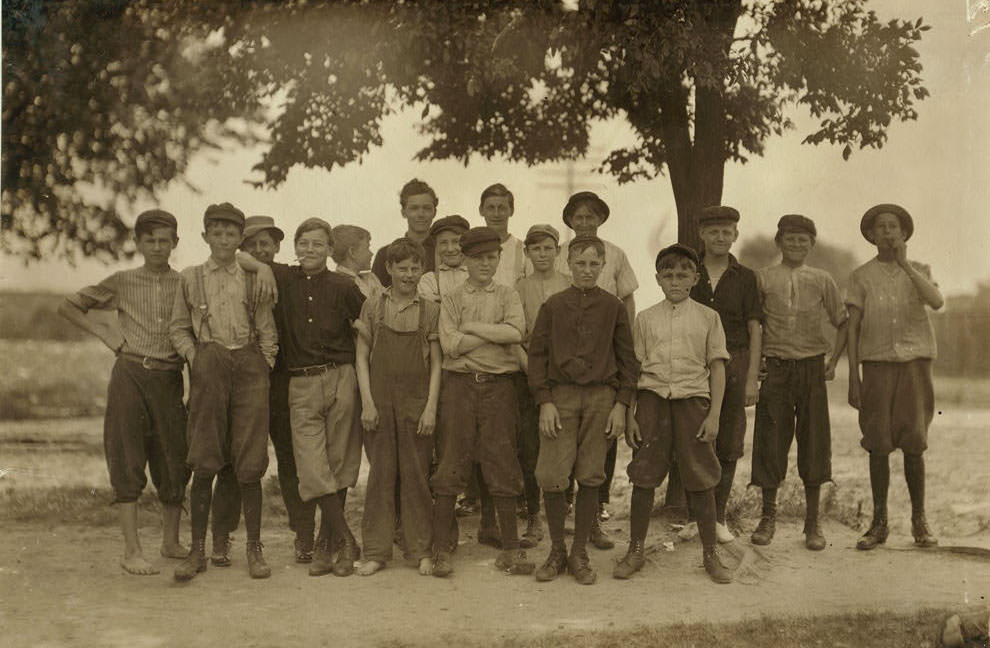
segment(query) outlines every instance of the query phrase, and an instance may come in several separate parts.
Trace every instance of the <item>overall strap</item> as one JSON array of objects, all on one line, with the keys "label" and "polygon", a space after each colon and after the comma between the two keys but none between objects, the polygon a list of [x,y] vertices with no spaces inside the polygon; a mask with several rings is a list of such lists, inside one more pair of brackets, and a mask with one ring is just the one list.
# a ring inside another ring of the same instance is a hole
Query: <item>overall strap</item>
[{"label": "overall strap", "polygon": [[212,338],[212,332],[210,328],[209,321],[210,316],[205,287],[205,268],[201,265],[196,267],[195,272],[195,281],[196,289],[194,295],[197,299],[193,299],[194,305],[200,311],[200,329],[196,332],[196,336],[197,341],[202,341],[202,334],[204,326]]},{"label": "overall strap", "polygon": [[258,306],[257,300],[254,297],[254,287],[256,279],[255,273],[251,272],[245,272],[246,306],[250,330],[250,337],[251,341],[258,342],[258,337],[256,323],[256,313]]},{"label": "overall strap", "polygon": [[385,316],[385,297],[384,293],[377,296],[377,302],[375,306],[375,312],[372,321],[372,329],[371,333],[372,341],[372,347],[374,346],[377,340],[380,329],[384,322]]}]

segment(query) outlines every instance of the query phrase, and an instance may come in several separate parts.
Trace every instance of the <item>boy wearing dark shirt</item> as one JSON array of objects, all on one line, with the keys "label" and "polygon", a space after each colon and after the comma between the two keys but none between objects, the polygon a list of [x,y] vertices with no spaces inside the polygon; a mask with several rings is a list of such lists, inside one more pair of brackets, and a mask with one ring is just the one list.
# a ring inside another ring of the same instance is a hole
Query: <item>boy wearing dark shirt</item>
[{"label": "boy wearing dark shirt", "polygon": [[[529,384],[539,408],[540,445],[535,474],[542,490],[552,545],[548,558],[535,574],[538,581],[552,581],[566,566],[580,584],[593,584],[597,576],[590,566],[586,546],[597,514],[599,487],[605,480],[605,458],[610,442],[624,432],[626,411],[632,396],[639,367],[634,354],[630,327],[623,303],[596,285],[605,261],[605,245],[599,238],[585,235],[573,238],[568,247],[568,263],[572,286],[549,297],[539,310],[529,344],[528,369]],[[574,538],[569,556],[564,539],[564,521],[567,510],[565,493],[572,471],[579,486],[576,498]]]}]

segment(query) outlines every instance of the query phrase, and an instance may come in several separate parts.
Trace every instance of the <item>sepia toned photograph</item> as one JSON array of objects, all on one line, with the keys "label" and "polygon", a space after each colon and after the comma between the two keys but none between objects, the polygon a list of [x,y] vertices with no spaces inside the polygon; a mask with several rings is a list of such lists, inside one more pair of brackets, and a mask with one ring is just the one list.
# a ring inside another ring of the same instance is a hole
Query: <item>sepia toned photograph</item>
[{"label": "sepia toned photograph", "polygon": [[3,0],[0,159],[0,646],[236,646],[623,648],[987,648],[990,644],[990,84],[990,4],[985,0]]}]

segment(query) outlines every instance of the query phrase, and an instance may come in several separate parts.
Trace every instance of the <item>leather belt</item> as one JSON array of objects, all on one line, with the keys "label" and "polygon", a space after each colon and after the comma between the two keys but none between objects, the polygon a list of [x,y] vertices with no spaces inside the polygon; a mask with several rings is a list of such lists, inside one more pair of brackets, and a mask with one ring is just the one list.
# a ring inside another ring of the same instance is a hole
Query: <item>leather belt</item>
[{"label": "leather belt", "polygon": [[289,368],[288,373],[291,377],[310,376],[316,376],[324,374],[341,366],[336,363],[331,362],[326,364],[296,368]]},{"label": "leather belt", "polygon": [[168,361],[130,353],[126,353],[120,352],[119,357],[134,363],[139,364],[144,368],[149,370],[170,371],[181,371],[183,365],[183,361]]}]

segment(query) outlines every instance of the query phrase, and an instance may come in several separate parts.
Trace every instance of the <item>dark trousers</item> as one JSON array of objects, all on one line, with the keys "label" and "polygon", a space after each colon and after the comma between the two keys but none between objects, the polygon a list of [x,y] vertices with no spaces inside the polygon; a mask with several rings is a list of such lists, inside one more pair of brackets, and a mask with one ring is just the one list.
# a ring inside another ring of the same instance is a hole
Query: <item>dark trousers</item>
[{"label": "dark trousers", "polygon": [[824,356],[820,355],[804,359],[790,360],[767,358],[767,376],[761,385],[756,411],[752,464],[752,484],[764,488],[777,488],[785,480],[789,452],[792,441],[796,438],[798,449],[798,473],[806,486],[817,486],[831,480],[831,449],[828,404],[824,372]]},{"label": "dark trousers", "polygon": [[535,476],[535,472],[540,446],[539,423],[539,412],[534,399],[529,389],[526,374],[522,372],[513,374],[513,382],[519,407],[519,425],[517,438],[518,458],[524,481],[524,495],[527,507],[527,512],[531,515],[537,515],[540,510],[540,489]]}]

